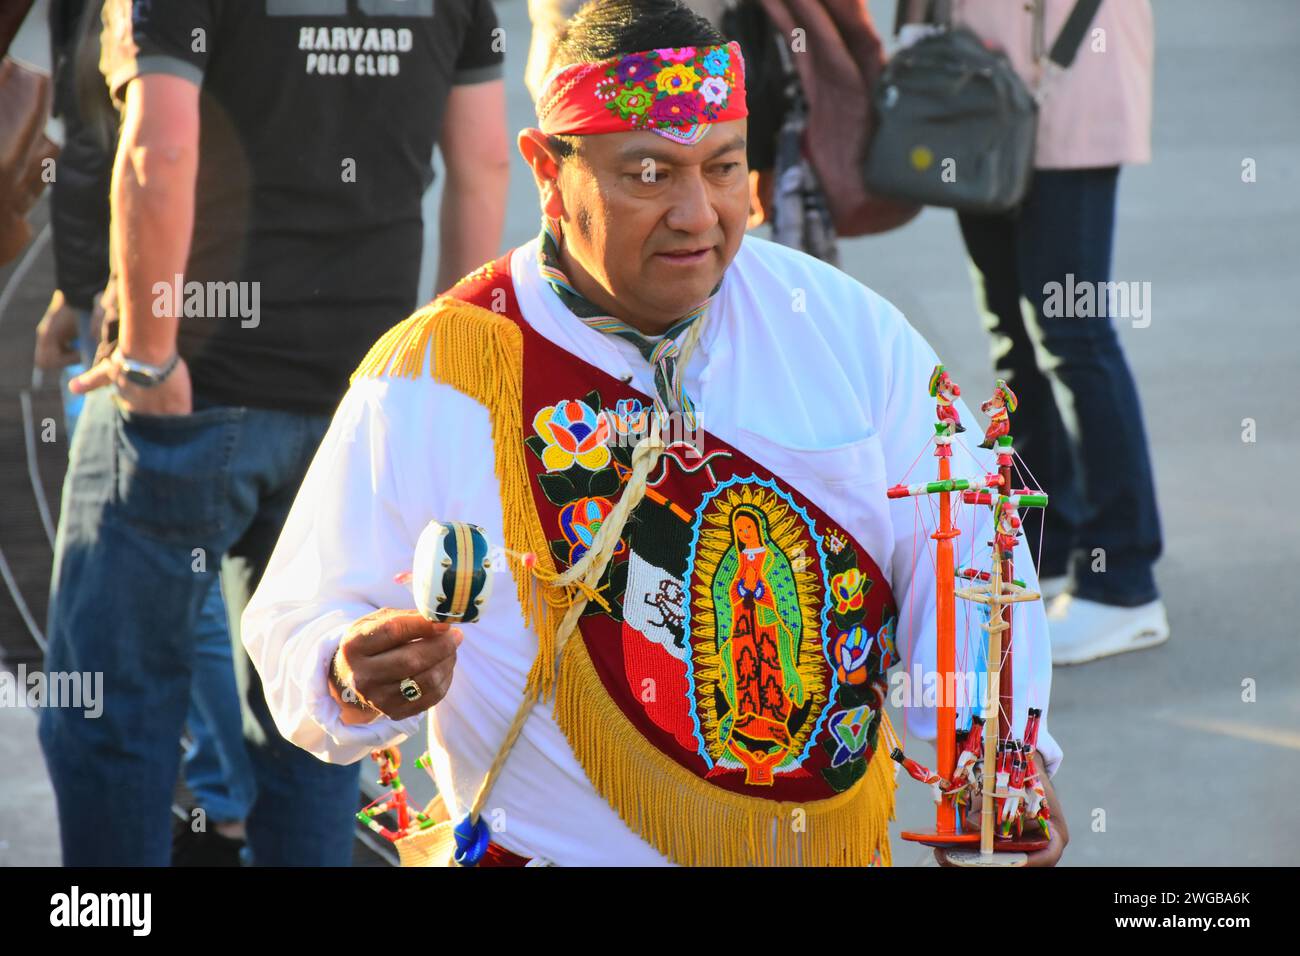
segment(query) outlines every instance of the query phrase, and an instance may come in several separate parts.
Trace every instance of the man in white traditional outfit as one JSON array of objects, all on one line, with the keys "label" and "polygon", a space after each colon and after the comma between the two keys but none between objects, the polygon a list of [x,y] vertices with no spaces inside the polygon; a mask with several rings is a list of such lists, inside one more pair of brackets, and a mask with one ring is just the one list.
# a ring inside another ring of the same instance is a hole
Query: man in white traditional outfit
[{"label": "man in white traditional outfit", "polygon": [[[539,128],[523,130],[518,144],[538,183],[544,221],[540,237],[477,270],[383,338],[362,364],[307,477],[241,630],[282,733],[323,760],[348,763],[419,732],[426,711],[432,767],[463,864],[888,864],[897,738],[884,711],[888,667],[898,661],[914,680],[935,670],[935,576],[910,503],[887,500],[887,484],[905,477],[935,425],[927,384],[938,357],[895,308],[845,274],[801,253],[744,234],[748,208],[744,74],[738,47],[673,0],[601,0],[584,8],[562,39],[538,107]],[[429,521],[472,522],[501,550],[493,593],[476,622],[458,628],[425,620],[401,578]],[[1041,605],[1024,604],[1016,613],[1013,731],[1022,734],[1030,707],[1044,710],[1034,759],[1046,782],[1062,755],[1046,724],[1051,660]],[[1049,781],[1052,839],[1029,863],[1053,866],[1069,837]],[[936,708],[903,699],[910,734],[933,740]],[[961,540],[982,548],[991,535],[986,507]],[[972,450],[971,475],[994,472],[993,456]],[[1036,584],[1024,541],[1017,548],[1017,572]],[[978,614],[958,625],[978,641]]]}]

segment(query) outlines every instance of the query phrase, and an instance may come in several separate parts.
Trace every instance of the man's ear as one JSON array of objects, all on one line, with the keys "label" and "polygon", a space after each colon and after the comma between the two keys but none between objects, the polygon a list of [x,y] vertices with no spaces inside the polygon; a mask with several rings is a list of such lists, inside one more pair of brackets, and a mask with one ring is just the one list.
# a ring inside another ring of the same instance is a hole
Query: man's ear
[{"label": "man's ear", "polygon": [[517,142],[521,155],[532,171],[538,189],[543,213],[550,219],[559,220],[564,217],[564,205],[559,187],[560,159],[553,151],[548,136],[537,128],[526,128],[520,131]]}]

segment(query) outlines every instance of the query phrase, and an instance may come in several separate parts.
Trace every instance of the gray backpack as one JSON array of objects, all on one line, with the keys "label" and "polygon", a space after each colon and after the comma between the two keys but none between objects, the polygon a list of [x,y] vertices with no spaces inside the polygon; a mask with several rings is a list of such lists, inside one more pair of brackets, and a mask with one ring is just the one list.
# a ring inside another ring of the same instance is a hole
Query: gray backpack
[{"label": "gray backpack", "polygon": [[[950,0],[940,0],[930,8],[930,21],[946,28],[893,55],[873,91],[876,127],[864,167],[864,180],[871,193],[896,199],[978,213],[1004,212],[1018,205],[1027,191],[1033,172],[1038,105],[1047,85],[1032,95],[1004,54],[990,50],[970,29],[952,26]],[[1050,52],[1049,75],[1070,66],[1102,0],[1078,0]]]}]

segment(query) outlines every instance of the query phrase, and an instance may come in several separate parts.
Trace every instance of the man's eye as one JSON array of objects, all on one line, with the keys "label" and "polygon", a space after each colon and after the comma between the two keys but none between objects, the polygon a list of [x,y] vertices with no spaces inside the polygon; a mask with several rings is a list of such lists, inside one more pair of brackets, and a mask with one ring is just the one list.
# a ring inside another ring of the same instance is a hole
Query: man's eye
[{"label": "man's eye", "polygon": [[738,162],[731,162],[729,163],[722,164],[717,167],[718,172],[723,175],[730,175],[739,168],[741,164]]}]

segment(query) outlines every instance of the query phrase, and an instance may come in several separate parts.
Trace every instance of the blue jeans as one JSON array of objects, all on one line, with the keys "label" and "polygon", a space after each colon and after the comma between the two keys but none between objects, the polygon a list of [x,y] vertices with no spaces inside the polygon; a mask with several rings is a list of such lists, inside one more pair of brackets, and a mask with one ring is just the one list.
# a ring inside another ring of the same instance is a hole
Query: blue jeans
[{"label": "blue jeans", "polygon": [[[1110,317],[1046,316],[1050,283],[1100,283],[1110,281],[1118,169],[1037,170],[1023,207],[1009,215],[959,215],[962,237],[982,285],[982,312],[992,338],[995,367],[1017,395],[1019,408],[1010,418],[1016,449],[1051,498],[1043,522],[1042,576],[1070,574],[1075,595],[1111,605],[1134,606],[1158,597],[1152,569],[1163,548],[1153,478],[1137,389]],[[1037,547],[1038,518],[1026,515],[1026,538]]]},{"label": "blue jeans", "polygon": [[[190,707],[186,722],[192,742],[184,758],[183,771],[188,788],[211,822],[242,822],[251,808],[255,793],[252,767],[244,744],[238,690],[234,674],[226,609],[219,584],[213,583],[200,613],[197,635],[197,653]],[[74,345],[82,355],[81,362],[64,369],[61,382],[67,435],[73,436],[85,397],[70,393],[68,382],[92,365],[93,353],[89,348],[91,313],[78,311],[80,334]]]},{"label": "blue jeans", "polygon": [[242,717],[225,604],[219,582],[214,582],[202,607],[197,628],[193,682],[189,709],[186,720],[192,744],[184,755],[183,775],[196,805],[204,810],[209,823],[241,822],[249,815],[255,796],[255,778],[242,731]]},{"label": "blue jeans", "polygon": [[[107,389],[89,395],[73,438],[56,543],[50,597],[48,671],[103,673],[103,708],[96,720],[78,710],[45,707],[40,716],[40,739],[56,796],[65,865],[168,865],[171,845],[170,809],[180,761],[179,742],[193,686],[199,614],[226,555],[226,598],[236,619],[264,567],[308,464],[329,422],[328,416],[202,404],[189,416],[149,416],[123,412]],[[271,719],[256,675],[242,651],[234,656],[245,709],[244,730],[257,792],[246,822],[253,863],[261,865],[346,865],[350,863],[360,768],[325,764],[280,737]]]}]

